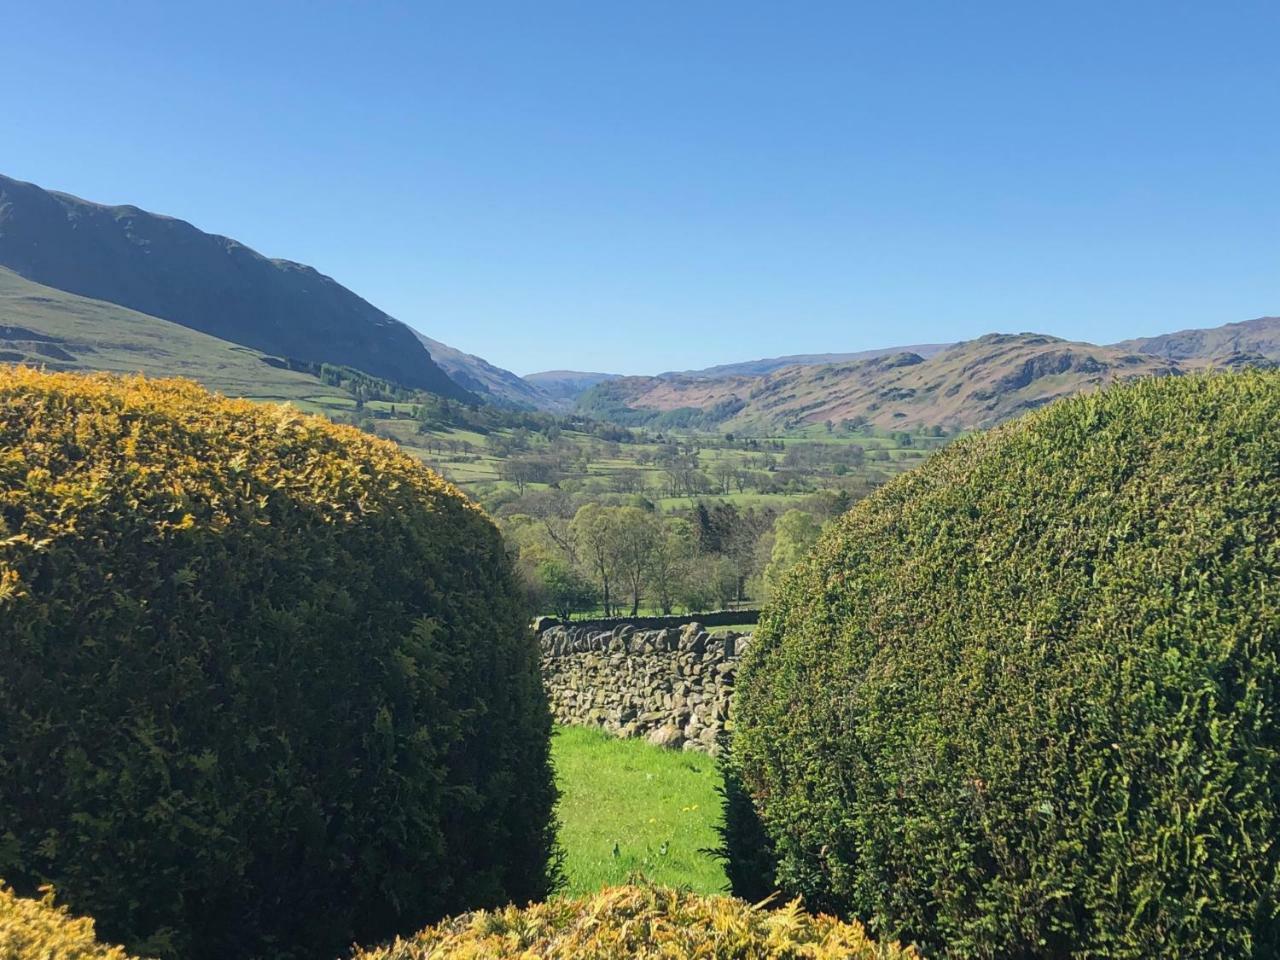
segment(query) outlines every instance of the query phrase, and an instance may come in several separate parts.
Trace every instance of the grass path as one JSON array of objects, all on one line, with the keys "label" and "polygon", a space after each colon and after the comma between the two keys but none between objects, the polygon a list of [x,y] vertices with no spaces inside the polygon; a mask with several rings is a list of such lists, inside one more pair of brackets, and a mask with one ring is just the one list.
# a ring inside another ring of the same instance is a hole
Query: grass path
[{"label": "grass path", "polygon": [[561,821],[560,842],[565,852],[566,896],[594,892],[603,885],[623,883],[635,873],[663,885],[685,886],[699,893],[723,892],[727,885],[722,863],[704,851],[720,845],[716,828],[721,819],[721,801],[716,789],[719,781],[715,760],[703,754],[663,750],[639,740],[623,740],[589,728],[560,727],[553,740],[553,755],[561,797],[558,812]]}]

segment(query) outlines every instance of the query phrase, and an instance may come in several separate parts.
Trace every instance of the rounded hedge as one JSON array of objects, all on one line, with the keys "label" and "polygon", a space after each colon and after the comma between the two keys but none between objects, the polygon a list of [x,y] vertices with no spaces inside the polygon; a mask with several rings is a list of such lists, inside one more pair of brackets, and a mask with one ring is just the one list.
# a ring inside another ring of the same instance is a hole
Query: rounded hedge
[{"label": "rounded hedge", "polygon": [[739,681],[733,762],[776,854],[779,883],[817,906],[863,917],[875,933],[922,944],[930,955],[964,957],[1274,956],[1279,948],[1280,830],[1280,373],[1255,373],[1147,380],[1059,403],[994,431],[960,441],[848,512],[792,574],[763,618]]},{"label": "rounded hedge", "polygon": [[914,949],[871,941],[860,923],[845,923],[828,916],[810,917],[797,902],[773,910],[728,897],[703,897],[688,892],[648,886],[625,886],[605,889],[581,899],[559,899],[521,909],[512,906],[502,910],[463,915],[380,948],[358,951],[352,960],[434,960],[455,957],[471,960],[603,960],[677,958],[703,958],[707,960],[920,960]]},{"label": "rounded hedge", "polygon": [[548,755],[550,723],[526,616],[499,535],[483,513],[451,486],[388,443],[285,408],[219,398],[190,383],[42,373],[0,369],[0,873],[23,894],[51,882],[74,911],[94,915],[103,934],[136,952],[189,958],[333,955],[354,940],[375,940],[460,910],[541,896],[548,890],[554,792]]}]

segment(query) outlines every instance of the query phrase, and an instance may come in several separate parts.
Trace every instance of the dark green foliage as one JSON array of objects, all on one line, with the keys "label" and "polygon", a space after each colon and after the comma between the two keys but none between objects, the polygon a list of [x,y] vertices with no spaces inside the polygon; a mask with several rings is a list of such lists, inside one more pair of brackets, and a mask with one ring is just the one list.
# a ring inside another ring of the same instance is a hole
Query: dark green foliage
[{"label": "dark green foliage", "polygon": [[722,843],[713,853],[723,861],[733,895],[752,902],[763,901],[776,891],[776,858],[770,841],[749,794],[743,786],[740,772],[732,756],[732,737],[727,732],[718,737],[721,750],[718,760],[720,783],[718,790],[722,800],[723,820],[718,829]]},{"label": "dark green foliage", "polygon": [[1252,373],[1151,380],[1060,403],[986,435],[968,438],[853,508],[794,571],[762,619],[739,685],[735,760],[779,856],[778,882],[816,906],[861,916],[877,934],[921,942],[932,957],[1273,957],[1280,948],[1276,837],[1280,830],[1280,688],[1280,374]]},{"label": "dark green foliage", "polygon": [[26,895],[50,881],[73,911],[96,917],[102,935],[141,954],[189,958],[335,957],[354,940],[372,942],[462,909],[541,897],[547,892],[554,794],[548,758],[550,724],[526,616],[497,532],[482,512],[451,487],[389,444],[293,411],[219,399],[184,383],[90,378],[0,370],[0,875]]}]

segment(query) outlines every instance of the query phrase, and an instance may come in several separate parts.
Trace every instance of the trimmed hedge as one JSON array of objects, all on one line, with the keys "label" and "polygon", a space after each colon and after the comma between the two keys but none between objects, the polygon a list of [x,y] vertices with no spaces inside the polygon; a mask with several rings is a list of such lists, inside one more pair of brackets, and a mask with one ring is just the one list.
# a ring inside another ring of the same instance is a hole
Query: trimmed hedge
[{"label": "trimmed hedge", "polygon": [[334,955],[355,940],[376,940],[460,910],[541,896],[548,891],[554,790],[549,762],[550,721],[528,624],[497,530],[459,491],[386,442],[288,409],[219,398],[190,383],[41,373],[0,368],[0,872],[23,894],[51,882],[73,910],[94,915],[103,934],[137,952],[188,958]]},{"label": "trimmed hedge", "polygon": [[863,917],[876,934],[920,943],[930,955],[964,957],[1275,956],[1279,950],[1280,824],[1280,374],[1257,372],[1144,381],[1059,403],[997,430],[959,442],[851,510],[791,574],[780,596],[764,615],[739,680],[733,762],[775,847],[779,884],[819,907]]},{"label": "trimmed hedge", "polygon": [[19,898],[0,881],[0,960],[132,960],[121,947],[104,945],[96,939],[93,919],[71,916],[65,906],[55,906],[52,892],[46,890],[40,899]]},{"label": "trimmed hedge", "polygon": [[575,900],[559,899],[521,909],[515,907],[460,916],[381,948],[357,952],[353,960],[432,960],[457,957],[472,960],[505,960],[517,957],[533,960],[612,960],[616,958],[701,958],[717,960],[920,960],[912,949],[871,941],[860,924],[807,915],[796,901],[781,909],[766,909],[727,897],[705,897],[665,888],[626,886],[605,889],[594,895]]}]

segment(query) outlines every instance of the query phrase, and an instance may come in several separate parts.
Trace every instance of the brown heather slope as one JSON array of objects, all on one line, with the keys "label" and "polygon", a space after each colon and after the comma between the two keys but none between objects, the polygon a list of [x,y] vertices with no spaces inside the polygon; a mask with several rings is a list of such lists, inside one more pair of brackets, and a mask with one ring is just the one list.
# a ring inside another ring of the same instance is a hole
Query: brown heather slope
[{"label": "brown heather slope", "polygon": [[722,424],[724,429],[781,429],[861,417],[877,427],[905,429],[937,425],[954,430],[989,426],[1064,396],[1090,391],[1118,380],[1178,374],[1185,368],[1176,361],[1121,349],[1067,341],[1045,335],[1024,333],[1015,335],[993,334],[955,345],[927,359],[909,352],[826,366],[789,367],[763,377],[738,377],[713,380],[674,377],[621,379],[602,385],[610,398],[636,410],[660,412],[687,408],[735,410]]}]

